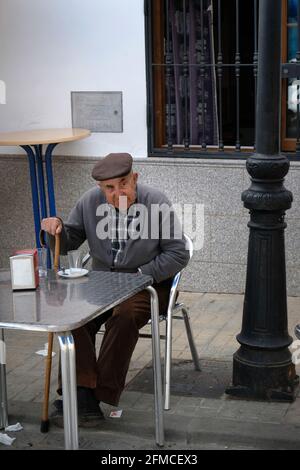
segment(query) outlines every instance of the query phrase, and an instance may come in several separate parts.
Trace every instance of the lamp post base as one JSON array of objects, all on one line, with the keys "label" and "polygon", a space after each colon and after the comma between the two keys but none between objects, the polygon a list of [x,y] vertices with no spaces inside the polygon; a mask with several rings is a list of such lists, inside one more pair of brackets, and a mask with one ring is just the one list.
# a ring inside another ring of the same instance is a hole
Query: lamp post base
[{"label": "lamp post base", "polygon": [[289,349],[273,351],[249,349],[242,346],[233,356],[233,384],[226,389],[226,393],[232,397],[257,400],[262,400],[286,402],[293,402],[296,397],[296,393],[300,378],[296,375],[295,366],[291,361]]}]

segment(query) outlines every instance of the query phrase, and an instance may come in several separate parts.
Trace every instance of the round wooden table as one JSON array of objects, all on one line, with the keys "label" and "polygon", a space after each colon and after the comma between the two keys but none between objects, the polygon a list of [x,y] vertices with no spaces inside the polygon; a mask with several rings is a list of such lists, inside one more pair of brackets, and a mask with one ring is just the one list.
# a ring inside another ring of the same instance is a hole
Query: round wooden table
[{"label": "round wooden table", "polygon": [[[52,164],[52,153],[54,148],[60,143],[76,141],[90,136],[91,132],[87,129],[73,128],[56,128],[52,129],[47,129],[24,131],[0,133],[0,146],[21,146],[27,154],[29,165],[31,185],[33,211],[35,228],[36,242],[37,247],[41,247],[39,238],[41,219],[56,215],[55,197]],[[46,200],[46,188],[43,162],[45,162],[45,166],[47,183],[48,207]],[[45,155],[43,153],[43,145],[46,145]]]}]

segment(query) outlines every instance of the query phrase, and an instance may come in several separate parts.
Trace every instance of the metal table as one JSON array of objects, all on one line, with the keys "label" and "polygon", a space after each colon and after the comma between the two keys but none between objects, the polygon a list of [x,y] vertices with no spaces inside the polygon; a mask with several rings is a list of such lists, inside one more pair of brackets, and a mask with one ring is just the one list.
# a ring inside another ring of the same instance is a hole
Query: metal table
[{"label": "metal table", "polygon": [[[41,219],[56,215],[56,211],[52,164],[52,153],[54,149],[59,143],[76,141],[87,137],[91,134],[89,130],[77,128],[63,128],[61,129],[48,129],[14,132],[6,132],[0,133],[0,146],[21,146],[27,154],[29,165],[34,220],[36,240],[36,246],[40,248],[40,243],[39,236]],[[45,179],[43,162],[45,164],[47,185]],[[50,258],[48,254],[48,267],[51,267]],[[46,145],[45,155],[43,155],[43,145]],[[48,207],[46,199],[46,187],[48,196]]]},{"label": "metal table", "polygon": [[4,329],[14,329],[34,331],[57,332],[61,355],[65,449],[78,449],[78,425],[76,383],[75,352],[74,342],[71,330],[82,326],[102,313],[119,304],[140,291],[147,289],[151,297],[151,313],[155,408],[155,432],[157,444],[162,446],[164,442],[161,368],[159,331],[159,321],[158,298],[155,290],[151,285],[153,281],[149,275],[96,271],[91,271],[87,276],[76,279],[66,279],[60,277],[49,269],[47,278],[42,279],[40,285],[37,290],[18,291],[12,292],[9,272],[0,273],[0,401],[1,405],[0,414],[0,428],[6,427],[8,423],[6,380],[6,352],[4,338]]}]

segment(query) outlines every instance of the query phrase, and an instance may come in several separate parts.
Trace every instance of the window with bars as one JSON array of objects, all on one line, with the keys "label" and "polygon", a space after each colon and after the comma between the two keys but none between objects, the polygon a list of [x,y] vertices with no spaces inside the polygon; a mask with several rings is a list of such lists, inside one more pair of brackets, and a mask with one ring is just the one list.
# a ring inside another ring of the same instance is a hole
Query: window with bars
[{"label": "window with bars", "polygon": [[[209,156],[215,155],[226,158],[230,156],[241,157],[253,152],[255,145],[255,101],[257,81],[258,43],[258,12],[259,0],[145,0],[146,13],[148,96],[148,138],[150,155]],[[297,160],[300,155],[300,0],[282,0],[282,61],[283,65],[282,98],[281,143],[282,151],[290,152]]]},{"label": "window with bars", "polygon": [[210,155],[217,152],[221,154],[229,152],[236,154],[252,151],[255,144],[255,100],[257,76],[257,32],[258,0],[146,0],[148,79],[148,119],[150,155],[160,155],[169,154],[183,156]]},{"label": "window with bars", "polygon": [[[145,0],[147,48],[148,118],[148,138],[150,155],[196,156],[241,157],[249,155],[255,147],[255,108],[257,81],[258,49],[258,12],[259,0]],[[282,100],[282,150],[300,154],[300,112],[299,108],[300,84],[300,0],[282,0],[282,51],[283,73]]]},{"label": "window with bars", "polygon": [[300,0],[283,0],[282,17],[282,51],[283,73],[282,100],[282,149],[286,151],[296,151],[296,157],[300,157],[300,111],[299,107],[300,87],[300,36],[299,32],[300,24]]}]

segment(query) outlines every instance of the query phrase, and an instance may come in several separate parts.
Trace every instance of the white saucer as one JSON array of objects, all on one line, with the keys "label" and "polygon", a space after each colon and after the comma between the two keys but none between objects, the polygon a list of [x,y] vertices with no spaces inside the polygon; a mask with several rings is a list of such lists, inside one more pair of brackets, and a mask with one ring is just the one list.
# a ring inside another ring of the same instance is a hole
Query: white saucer
[{"label": "white saucer", "polygon": [[57,273],[60,276],[66,278],[72,278],[72,279],[81,277],[86,275],[89,271],[86,269],[75,268],[73,269],[71,274],[70,269],[65,269],[63,272],[62,270]]}]

